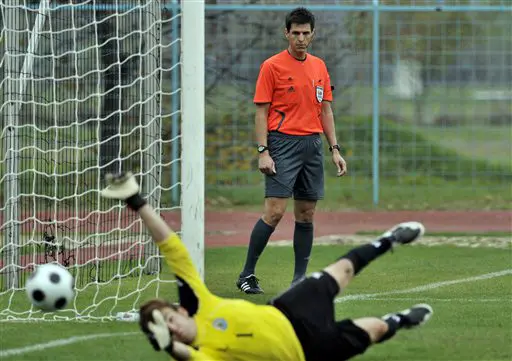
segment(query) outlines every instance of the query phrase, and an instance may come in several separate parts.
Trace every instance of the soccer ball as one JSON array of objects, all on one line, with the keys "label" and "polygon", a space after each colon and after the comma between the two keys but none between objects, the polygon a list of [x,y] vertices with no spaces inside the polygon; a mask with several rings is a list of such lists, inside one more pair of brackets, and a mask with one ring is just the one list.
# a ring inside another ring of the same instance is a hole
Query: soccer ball
[{"label": "soccer ball", "polygon": [[70,303],[74,296],[74,278],[65,268],[58,264],[53,263],[49,263],[38,266],[30,276],[26,283],[26,292],[31,303],[37,308],[45,312],[51,312],[63,309],[66,305]]}]

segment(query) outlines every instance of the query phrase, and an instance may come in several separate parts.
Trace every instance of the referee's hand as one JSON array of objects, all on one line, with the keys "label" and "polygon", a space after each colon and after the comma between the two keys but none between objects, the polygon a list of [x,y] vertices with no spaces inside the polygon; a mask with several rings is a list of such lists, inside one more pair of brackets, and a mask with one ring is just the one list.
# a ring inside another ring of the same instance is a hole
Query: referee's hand
[{"label": "referee's hand", "polygon": [[268,153],[269,152],[265,152],[259,156],[258,165],[259,169],[263,174],[272,175],[276,174],[276,170],[274,161]]},{"label": "referee's hand", "polygon": [[337,169],[337,176],[339,177],[344,176],[347,172],[347,166],[345,161],[338,151],[333,151],[332,158],[332,160],[335,165]]}]

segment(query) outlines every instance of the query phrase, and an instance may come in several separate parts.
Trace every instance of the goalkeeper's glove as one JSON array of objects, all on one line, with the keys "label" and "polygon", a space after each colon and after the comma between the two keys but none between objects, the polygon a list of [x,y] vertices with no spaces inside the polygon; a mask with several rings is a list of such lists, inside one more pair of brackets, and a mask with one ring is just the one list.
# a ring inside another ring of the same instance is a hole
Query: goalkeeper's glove
[{"label": "goalkeeper's glove", "polygon": [[173,347],[172,333],[170,331],[160,310],[156,309],[152,312],[154,322],[148,321],[148,329],[151,331],[147,335],[149,341],[155,350],[159,351],[163,350],[172,355]]}]

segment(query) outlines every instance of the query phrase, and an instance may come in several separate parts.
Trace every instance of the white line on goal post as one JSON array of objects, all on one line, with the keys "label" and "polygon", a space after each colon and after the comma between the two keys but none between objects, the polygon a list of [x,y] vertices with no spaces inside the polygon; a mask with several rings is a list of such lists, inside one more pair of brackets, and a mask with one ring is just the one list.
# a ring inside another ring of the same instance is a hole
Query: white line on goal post
[{"label": "white line on goal post", "polygon": [[370,294],[361,294],[349,295],[341,297],[335,299],[335,302],[338,303],[356,300],[364,300],[373,299],[377,297],[392,295],[407,294],[426,291],[452,285],[471,282],[500,277],[508,275],[512,275],[512,269],[508,269],[500,271],[466,278],[445,281],[432,283],[407,289],[390,291]]},{"label": "white line on goal post", "polygon": [[46,349],[69,345],[74,343],[88,341],[98,339],[116,337],[121,337],[139,335],[139,332],[122,332],[120,333],[103,333],[80,336],[73,336],[68,338],[55,340],[43,343],[41,343],[24,347],[0,350],[0,358],[6,358],[12,356],[16,356],[32,352],[45,350]]}]

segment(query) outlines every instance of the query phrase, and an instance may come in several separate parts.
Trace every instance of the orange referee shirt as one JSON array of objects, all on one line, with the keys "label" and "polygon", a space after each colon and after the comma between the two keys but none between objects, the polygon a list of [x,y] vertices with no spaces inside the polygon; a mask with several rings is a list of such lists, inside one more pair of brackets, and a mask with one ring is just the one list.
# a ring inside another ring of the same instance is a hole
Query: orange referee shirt
[{"label": "orange referee shirt", "polygon": [[322,101],[332,101],[332,92],[330,78],[324,60],[308,54],[304,61],[296,60],[286,49],[266,60],[262,63],[256,85],[254,103],[271,103],[267,119],[268,125],[268,131],[276,131],[293,135],[306,135],[314,133],[324,133],[321,121],[321,113]]}]

